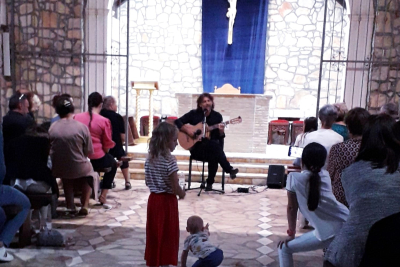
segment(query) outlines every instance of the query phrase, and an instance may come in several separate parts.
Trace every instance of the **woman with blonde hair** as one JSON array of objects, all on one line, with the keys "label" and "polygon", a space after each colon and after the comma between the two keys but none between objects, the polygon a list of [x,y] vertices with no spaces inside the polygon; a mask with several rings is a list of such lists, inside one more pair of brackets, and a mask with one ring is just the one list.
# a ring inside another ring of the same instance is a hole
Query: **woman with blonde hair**
[{"label": "woman with blonde hair", "polygon": [[170,154],[177,145],[177,140],[178,130],[176,126],[163,121],[153,130],[149,145],[148,157],[145,163],[145,178],[146,184],[149,188],[151,193],[148,200],[146,232],[146,241],[145,258],[147,266],[165,266],[172,265],[176,266],[178,262],[179,238],[179,225],[178,204],[176,194],[182,200],[185,196],[185,191],[178,185],[178,168],[176,158]]}]

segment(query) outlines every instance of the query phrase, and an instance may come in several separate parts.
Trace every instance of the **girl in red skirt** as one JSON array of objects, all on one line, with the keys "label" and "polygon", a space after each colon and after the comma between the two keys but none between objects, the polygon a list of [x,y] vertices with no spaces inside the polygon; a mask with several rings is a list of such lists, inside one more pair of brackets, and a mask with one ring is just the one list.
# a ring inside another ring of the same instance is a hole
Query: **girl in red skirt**
[{"label": "girl in red skirt", "polygon": [[171,155],[177,144],[177,138],[178,130],[175,125],[164,122],[162,122],[153,130],[149,145],[148,157],[145,163],[145,178],[146,184],[149,188],[151,193],[148,200],[147,214],[145,258],[147,266],[155,267],[172,265],[176,266],[178,262],[179,238],[179,225],[178,204],[176,196],[177,194],[181,200],[185,195],[185,191],[178,185],[178,168],[175,157]]}]

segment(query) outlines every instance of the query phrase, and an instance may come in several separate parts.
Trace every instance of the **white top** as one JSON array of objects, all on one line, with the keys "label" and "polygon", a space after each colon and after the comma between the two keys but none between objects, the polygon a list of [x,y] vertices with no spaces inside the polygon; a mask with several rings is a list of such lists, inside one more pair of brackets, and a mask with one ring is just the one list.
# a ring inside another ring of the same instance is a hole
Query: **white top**
[{"label": "white top", "polygon": [[209,233],[206,229],[205,231],[199,232],[195,234],[193,234],[187,237],[184,243],[184,248],[183,250],[187,251],[190,249],[194,256],[204,259],[205,258],[209,255],[216,250],[216,247],[212,245],[208,242]]},{"label": "white top", "polygon": [[309,188],[309,177],[311,173],[306,170],[300,173],[296,172],[290,173],[287,180],[287,184],[286,188],[287,190],[296,194],[297,200],[299,205],[299,209],[304,216],[315,228],[314,235],[315,233],[316,238],[322,241],[326,240],[334,236],[341,228],[343,224],[347,219],[349,213],[347,207],[338,202],[332,192],[331,182],[329,174],[326,170],[323,170],[319,173],[321,177],[320,200],[317,208],[314,212],[309,210],[307,204]]},{"label": "white top", "polygon": [[331,147],[336,144],[344,141],[343,136],[342,136],[331,129],[319,129],[319,130],[309,133],[304,137],[303,146],[304,147],[309,144],[313,142],[319,143],[320,144],[326,148],[327,152],[327,158],[324,167],[325,170],[328,164],[328,157]]}]

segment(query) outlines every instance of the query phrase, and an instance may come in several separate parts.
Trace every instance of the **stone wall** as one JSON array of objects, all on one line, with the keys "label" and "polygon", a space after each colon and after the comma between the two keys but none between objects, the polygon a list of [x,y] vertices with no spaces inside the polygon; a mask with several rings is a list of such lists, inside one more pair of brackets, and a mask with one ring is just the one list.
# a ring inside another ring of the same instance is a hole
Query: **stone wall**
[{"label": "stone wall", "polygon": [[[265,92],[273,96],[270,109],[270,117],[298,117],[315,116],[320,70],[321,53],[324,19],[324,0],[270,0],[269,12],[268,39],[266,67]],[[328,1],[328,12],[326,26],[324,60],[345,58],[346,54],[346,31],[341,29],[346,27],[348,22],[343,15],[343,8],[333,1]],[[344,68],[340,68],[334,64],[324,64],[322,76],[320,106],[326,103],[333,103],[341,98],[341,85]]]},{"label": "stone wall", "polygon": [[[160,89],[155,95],[154,100],[155,114],[163,114],[178,115],[175,93],[188,93],[203,92],[201,68],[201,0],[138,0],[131,3],[130,24],[130,80],[146,78],[159,81]],[[270,118],[281,116],[303,117],[315,114],[320,62],[324,13],[324,0],[269,0],[267,50],[265,84],[264,92],[272,97],[270,108]],[[345,31],[341,31],[342,26],[342,7],[331,0],[329,6],[325,51],[325,59],[336,59],[345,57]],[[324,66],[322,83],[323,93],[321,104],[328,102],[334,102],[341,97],[341,82],[343,69],[337,70],[338,66],[329,64]],[[120,72],[114,74],[120,76],[120,91],[122,96],[120,103],[121,111],[125,109],[125,71],[123,65]],[[147,96],[143,96],[140,116],[148,114]],[[131,92],[129,110],[130,115],[135,113],[134,92]],[[126,44],[121,40],[121,53],[126,52]],[[126,28],[123,24],[120,28],[125,29],[121,36],[126,36]],[[115,28],[114,35],[119,30]],[[348,23],[345,17],[344,24]]]},{"label": "stone wall", "polygon": [[[81,56],[83,33],[82,26],[83,0],[67,0],[63,1],[53,0],[44,1],[28,0],[14,0],[14,6],[8,1],[9,14],[14,13],[14,36],[16,59],[16,84],[15,89],[28,89],[36,93],[43,103],[37,112],[38,121],[49,120],[53,115],[54,111],[51,105],[52,96],[59,92],[72,94],[76,108],[76,112],[80,112],[83,70],[82,65],[83,60]],[[12,90],[7,90],[6,98],[12,94]]]},{"label": "stone wall", "polygon": [[374,113],[377,112],[382,105],[389,102],[393,102],[399,104],[400,90],[400,5],[399,1],[391,1],[377,0],[374,6],[377,16],[375,22],[375,36],[373,44],[373,61],[379,61],[384,63],[373,63],[371,67],[371,91],[369,97],[368,107],[370,111]]}]

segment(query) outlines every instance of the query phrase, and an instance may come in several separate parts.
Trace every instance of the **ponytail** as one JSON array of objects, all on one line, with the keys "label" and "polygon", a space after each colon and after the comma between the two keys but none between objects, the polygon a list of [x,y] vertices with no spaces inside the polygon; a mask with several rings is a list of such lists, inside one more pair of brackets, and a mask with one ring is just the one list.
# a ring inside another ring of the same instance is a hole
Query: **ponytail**
[{"label": "ponytail", "polygon": [[320,195],[321,178],[319,174],[320,169],[314,169],[312,168],[310,177],[309,178],[309,188],[307,204],[309,210],[311,211],[315,211],[319,205]]},{"label": "ponytail", "polygon": [[92,108],[93,108],[89,103],[89,109],[88,110],[90,118],[89,123],[89,130],[91,128],[92,114]]},{"label": "ponytail", "polygon": [[321,189],[321,178],[319,173],[324,165],[327,156],[327,152],[325,148],[320,144],[314,142],[307,145],[304,149],[302,155],[302,162],[305,168],[311,172],[309,179],[308,197],[307,204],[309,211],[315,211],[318,207],[320,199]]},{"label": "ponytail", "polygon": [[91,124],[93,116],[93,112],[92,111],[93,107],[98,107],[103,101],[102,95],[97,92],[94,92],[90,94],[88,98],[88,110],[90,118],[89,125],[89,129],[91,128]]}]

